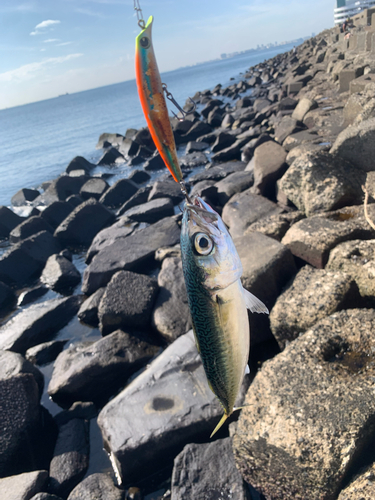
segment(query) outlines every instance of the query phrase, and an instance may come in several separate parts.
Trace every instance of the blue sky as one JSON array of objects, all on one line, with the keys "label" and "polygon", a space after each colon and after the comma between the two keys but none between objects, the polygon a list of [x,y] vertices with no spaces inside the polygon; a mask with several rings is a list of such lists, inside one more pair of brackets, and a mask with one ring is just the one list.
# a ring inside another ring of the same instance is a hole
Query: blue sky
[{"label": "blue sky", "polygon": [[[66,92],[70,93],[128,80],[134,78],[134,40],[139,30],[133,7],[133,0],[0,0],[0,109],[53,97]],[[140,0],[145,20],[150,15],[154,15],[153,40],[160,72],[220,57],[220,53],[246,50],[260,44],[289,40],[317,33],[333,25],[333,0]]]}]

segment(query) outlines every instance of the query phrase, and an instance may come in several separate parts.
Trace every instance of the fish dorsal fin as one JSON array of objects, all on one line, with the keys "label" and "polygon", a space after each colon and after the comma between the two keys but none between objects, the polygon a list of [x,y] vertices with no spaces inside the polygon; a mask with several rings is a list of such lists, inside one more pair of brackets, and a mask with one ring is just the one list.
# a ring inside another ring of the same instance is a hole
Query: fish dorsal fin
[{"label": "fish dorsal fin", "polygon": [[255,296],[247,290],[243,288],[242,290],[245,301],[246,307],[252,312],[269,314],[269,311],[262,301],[261,301]]}]

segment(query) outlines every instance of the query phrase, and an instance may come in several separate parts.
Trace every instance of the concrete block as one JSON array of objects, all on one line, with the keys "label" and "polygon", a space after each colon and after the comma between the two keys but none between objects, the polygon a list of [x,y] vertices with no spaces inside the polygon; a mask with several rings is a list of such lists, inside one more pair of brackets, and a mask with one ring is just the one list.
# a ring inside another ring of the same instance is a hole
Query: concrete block
[{"label": "concrete block", "polygon": [[288,95],[292,93],[298,93],[303,87],[304,86],[302,82],[294,82],[296,83],[292,83],[288,84],[287,91],[287,93]]},{"label": "concrete block", "polygon": [[350,94],[359,93],[364,91],[365,87],[368,83],[373,82],[375,83],[375,74],[369,73],[361,76],[351,81],[350,81],[349,85],[350,89]]},{"label": "concrete block", "polygon": [[363,71],[364,71],[363,67],[356,67],[358,68],[345,69],[340,72],[339,77],[339,93],[344,92],[349,90],[349,86],[351,81],[363,75]]}]

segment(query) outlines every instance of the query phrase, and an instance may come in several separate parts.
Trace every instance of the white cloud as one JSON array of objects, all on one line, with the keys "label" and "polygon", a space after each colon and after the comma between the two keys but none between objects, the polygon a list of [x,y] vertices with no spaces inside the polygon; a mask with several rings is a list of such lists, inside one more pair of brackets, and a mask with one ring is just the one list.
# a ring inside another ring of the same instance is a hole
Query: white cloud
[{"label": "white cloud", "polygon": [[44,60],[39,62],[31,63],[22,66],[16,69],[5,72],[0,74],[0,82],[14,82],[18,83],[23,81],[32,79],[42,70],[51,66],[65,62],[69,60],[77,58],[84,55],[80,53],[76,53],[65,56],[50,58]]},{"label": "white cloud", "polygon": [[33,31],[29,34],[33,36],[46,33],[51,26],[58,24],[62,23],[61,22],[60,20],[45,20],[35,26],[34,31]]},{"label": "white cloud", "polygon": [[51,43],[60,41],[60,39],[47,39],[46,41],[45,39],[43,43]]},{"label": "white cloud", "polygon": [[73,43],[72,41],[66,41],[68,42],[63,42],[56,45],[58,46],[65,46],[69,45]]}]

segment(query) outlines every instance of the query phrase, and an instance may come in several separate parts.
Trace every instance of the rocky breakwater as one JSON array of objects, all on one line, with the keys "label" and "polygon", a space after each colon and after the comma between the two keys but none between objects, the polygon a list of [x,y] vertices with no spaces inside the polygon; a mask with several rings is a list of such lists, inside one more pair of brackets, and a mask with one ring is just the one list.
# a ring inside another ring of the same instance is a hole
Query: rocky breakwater
[{"label": "rocky breakwater", "polygon": [[[159,488],[159,498],[209,500],[213,498],[339,500],[374,497],[375,386],[374,331],[375,323],[375,231],[368,220],[375,220],[375,121],[374,46],[352,46],[334,27],[305,42],[295,49],[251,68],[232,86],[199,92],[194,98],[198,105],[195,115],[181,121],[171,120],[190,195],[199,194],[219,211],[230,230],[243,263],[243,286],[261,299],[271,311],[269,317],[251,315],[251,374],[245,381],[240,399],[245,405],[238,422],[234,421],[210,442],[209,437],[222,412],[208,387],[192,335],[179,249],[181,191],[167,174],[146,129],[128,131],[124,134],[102,134],[97,145],[104,153],[96,166],[77,156],[58,179],[45,183],[41,190],[23,189],[12,198],[13,206],[28,207],[29,216],[21,217],[8,207],[0,207],[0,235],[9,241],[9,249],[0,257],[0,356],[1,438],[0,457],[0,497],[19,500],[134,499]],[[105,446],[119,482],[104,468],[97,468],[89,440],[97,417]],[[62,409],[52,417],[40,400],[47,393]],[[371,39],[371,29],[358,21],[352,37]],[[128,178],[110,181],[119,164],[128,170]],[[368,217],[364,216],[364,186],[369,196]],[[77,269],[77,256],[84,252],[86,263]],[[81,337],[74,332],[79,318]]]}]

